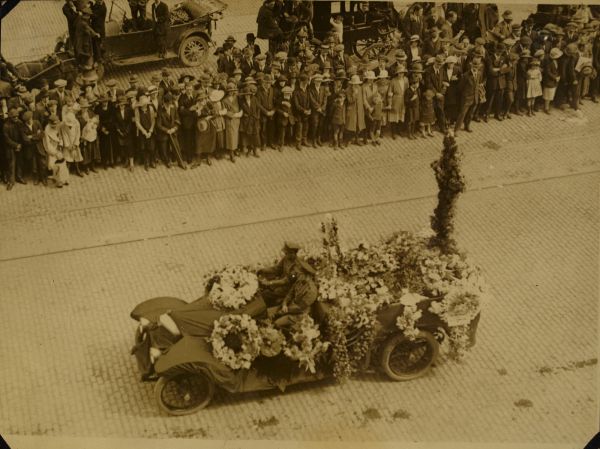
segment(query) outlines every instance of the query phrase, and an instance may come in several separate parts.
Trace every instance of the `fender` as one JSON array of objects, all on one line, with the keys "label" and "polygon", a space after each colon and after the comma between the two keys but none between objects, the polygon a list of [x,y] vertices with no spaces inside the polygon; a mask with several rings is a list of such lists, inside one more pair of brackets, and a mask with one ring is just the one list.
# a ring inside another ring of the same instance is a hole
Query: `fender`
[{"label": "fender", "polygon": [[130,314],[131,318],[138,321],[142,317],[143,317],[155,323],[159,316],[167,311],[167,310],[177,308],[189,303],[181,299],[173,297],[155,297],[142,302],[135,307]]},{"label": "fender", "polygon": [[214,43],[210,36],[210,27],[208,27],[201,21],[198,25],[203,27],[201,29],[197,28],[193,28],[179,35],[173,45],[173,50],[178,53],[180,45],[186,38],[190,36],[195,35],[199,36],[203,38],[207,41],[209,46],[214,46]]}]

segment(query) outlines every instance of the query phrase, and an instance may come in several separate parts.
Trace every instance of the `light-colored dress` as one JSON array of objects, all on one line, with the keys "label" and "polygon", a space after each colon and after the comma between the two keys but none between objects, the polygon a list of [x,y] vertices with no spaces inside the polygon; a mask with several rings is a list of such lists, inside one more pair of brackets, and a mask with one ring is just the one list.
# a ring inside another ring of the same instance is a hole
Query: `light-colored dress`
[{"label": "light-colored dress", "polygon": [[543,95],[542,86],[542,74],[540,69],[535,67],[528,69],[527,74],[527,99],[536,98]]},{"label": "light-colored dress", "polygon": [[404,122],[405,114],[405,100],[404,98],[406,90],[408,87],[408,80],[403,76],[401,77],[394,77],[390,82],[387,95],[390,100],[391,109],[388,114],[388,119],[390,123]]},{"label": "light-colored dress", "polygon": [[73,112],[66,112],[61,128],[61,134],[64,146],[63,154],[66,162],[81,162],[83,159],[80,148],[81,127],[79,122]]},{"label": "light-colored dress", "polygon": [[236,96],[229,96],[222,100],[223,105],[227,111],[227,115],[225,117],[225,149],[231,151],[237,150],[239,145],[239,134],[240,118],[234,116],[241,111],[239,104],[238,97]]}]

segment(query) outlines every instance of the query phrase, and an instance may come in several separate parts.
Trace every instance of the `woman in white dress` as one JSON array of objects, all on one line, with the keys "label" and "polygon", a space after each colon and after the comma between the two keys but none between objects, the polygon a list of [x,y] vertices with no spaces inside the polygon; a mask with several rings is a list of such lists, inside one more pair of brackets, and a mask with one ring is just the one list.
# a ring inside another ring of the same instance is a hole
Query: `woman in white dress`
[{"label": "woman in white dress", "polygon": [[57,187],[61,188],[69,183],[69,172],[63,154],[63,150],[64,146],[61,129],[61,123],[57,115],[51,115],[47,124],[44,130],[43,145],[48,157],[48,169],[52,171],[52,178],[56,183]]},{"label": "woman in white dress", "polygon": [[79,164],[83,159],[80,148],[81,128],[80,123],[75,114],[75,109],[67,109],[65,114],[63,116],[63,122],[60,131],[64,147],[63,154],[66,161],[75,171],[78,176],[83,177],[83,175],[80,170]]}]

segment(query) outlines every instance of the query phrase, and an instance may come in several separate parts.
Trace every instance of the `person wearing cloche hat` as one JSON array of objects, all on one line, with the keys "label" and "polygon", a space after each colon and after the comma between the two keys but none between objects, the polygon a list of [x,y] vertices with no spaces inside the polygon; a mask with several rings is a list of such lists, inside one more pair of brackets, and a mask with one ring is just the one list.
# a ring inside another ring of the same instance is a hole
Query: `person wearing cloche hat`
[{"label": "person wearing cloche hat", "polygon": [[560,72],[558,60],[564,53],[557,47],[551,49],[549,55],[545,61],[542,73],[542,97],[544,101],[544,111],[546,114],[550,114],[550,104],[554,99],[560,78]]},{"label": "person wearing cloche hat", "polygon": [[[357,145],[361,145],[359,138],[360,134],[364,132],[366,128],[365,113],[364,94],[359,76],[355,74],[351,76],[346,89],[346,129],[353,137],[353,143]],[[366,144],[366,136],[363,137]]]},{"label": "person wearing cloche hat", "polygon": [[80,146],[83,159],[81,162],[81,169],[86,174],[92,172],[97,173],[95,168],[101,161],[101,156],[98,137],[99,116],[95,112],[86,98],[79,98],[79,104],[81,109],[77,116],[81,126]]},{"label": "person wearing cloche hat", "polygon": [[410,64],[416,60],[417,58],[422,59],[423,55],[423,50],[421,46],[421,38],[417,35],[412,35],[409,40],[409,44],[405,51],[407,58],[408,64]]},{"label": "person wearing cloche hat", "polygon": [[[210,114],[212,117],[210,120],[211,127],[214,128],[215,138],[213,142],[213,148],[210,153],[220,152],[225,147],[225,122],[224,117],[227,113],[227,109],[223,107],[222,100],[225,95],[225,91],[218,89],[209,92],[208,99],[210,106]],[[208,165],[211,165],[210,157],[207,159]]]},{"label": "person wearing cloche hat", "polygon": [[229,154],[230,161],[235,164],[235,155],[237,154],[239,146],[239,135],[240,121],[243,113],[239,104],[237,84],[232,83],[228,83],[225,90],[226,96],[222,101],[222,105],[226,111],[226,113],[223,118],[225,122],[225,149]]}]

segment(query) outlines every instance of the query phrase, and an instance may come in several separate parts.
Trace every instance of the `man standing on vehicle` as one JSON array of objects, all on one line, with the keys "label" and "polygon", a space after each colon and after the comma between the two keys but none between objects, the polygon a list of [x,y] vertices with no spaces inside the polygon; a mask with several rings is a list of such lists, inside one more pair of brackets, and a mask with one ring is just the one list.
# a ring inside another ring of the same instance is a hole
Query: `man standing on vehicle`
[{"label": "man standing on vehicle", "polygon": [[70,42],[72,48],[75,49],[76,42],[75,27],[76,19],[80,16],[80,12],[77,9],[73,1],[74,0],[66,0],[63,6],[62,11],[65,16],[67,20],[69,38]]},{"label": "man standing on vehicle", "polygon": [[158,58],[166,58],[167,37],[170,27],[169,7],[162,0],[155,0],[152,6],[152,16],[154,23],[154,30],[158,51]]},{"label": "man standing on vehicle", "polygon": [[266,0],[259,10],[257,18],[257,37],[260,39],[267,39],[269,42],[269,51],[273,56],[277,50],[277,48],[282,31],[275,16],[273,9],[275,2],[272,0]]},{"label": "man standing on vehicle", "polygon": [[104,0],[96,0],[91,7],[92,12],[91,25],[92,29],[98,34],[98,37],[94,38],[93,45],[94,43],[93,52],[95,61],[102,61],[103,57],[103,48],[105,36],[105,24],[107,12],[107,8]]},{"label": "man standing on vehicle", "polygon": [[128,0],[129,5],[131,10],[132,18],[133,23],[136,30],[140,30],[144,28],[144,23],[146,19],[147,0]]},{"label": "man standing on vehicle", "polygon": [[94,38],[100,38],[100,34],[93,30],[90,24],[90,19],[92,15],[92,11],[88,6],[81,11],[81,16],[76,19],[75,30],[76,40],[75,53],[79,67],[83,70],[90,70],[93,68],[94,58]]}]

